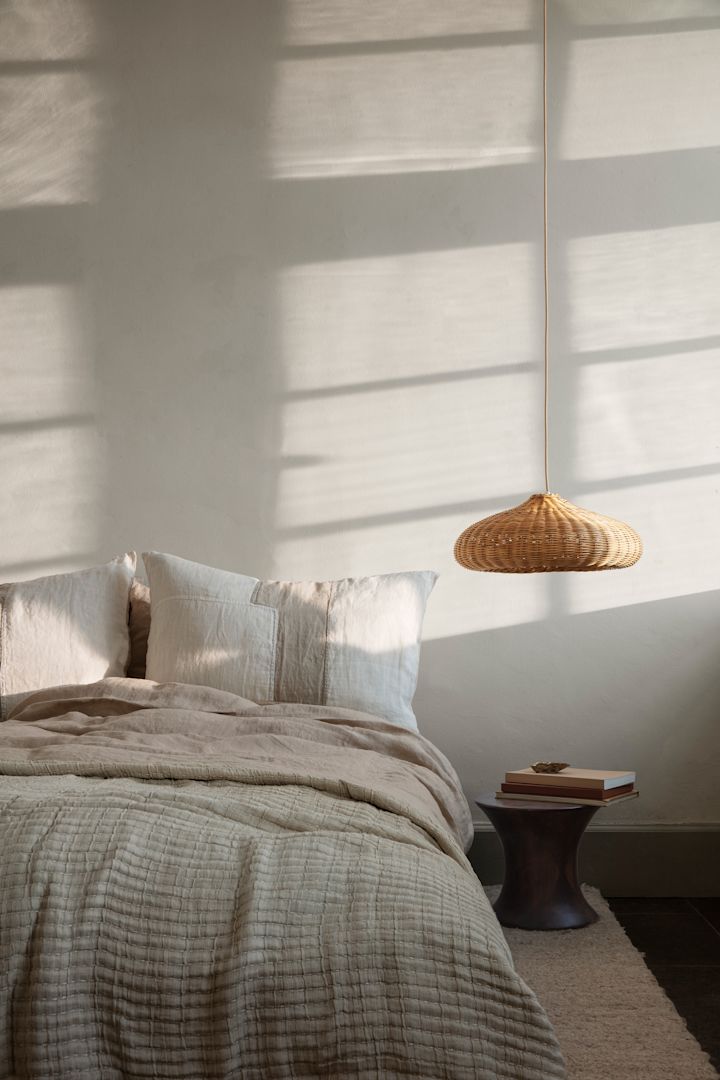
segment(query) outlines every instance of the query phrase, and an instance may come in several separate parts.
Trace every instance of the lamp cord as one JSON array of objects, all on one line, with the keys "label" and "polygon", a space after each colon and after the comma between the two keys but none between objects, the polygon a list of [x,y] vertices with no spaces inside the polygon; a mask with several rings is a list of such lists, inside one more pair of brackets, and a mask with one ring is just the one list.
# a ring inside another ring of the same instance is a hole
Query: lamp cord
[{"label": "lamp cord", "polygon": [[544,272],[544,465],[546,494],[550,492],[549,481],[549,276],[548,253],[548,138],[547,134],[548,122],[547,51],[547,0],[543,0],[543,250]]}]

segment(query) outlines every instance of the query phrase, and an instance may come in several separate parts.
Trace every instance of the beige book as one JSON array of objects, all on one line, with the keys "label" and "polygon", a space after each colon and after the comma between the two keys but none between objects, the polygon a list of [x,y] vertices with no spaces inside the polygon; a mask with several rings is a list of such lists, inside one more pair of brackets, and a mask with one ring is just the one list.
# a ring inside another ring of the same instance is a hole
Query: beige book
[{"label": "beige book", "polygon": [[567,786],[576,788],[580,786],[600,790],[606,790],[627,785],[636,782],[636,772],[629,772],[585,769],[568,767],[557,773],[535,773],[532,768],[528,767],[522,769],[506,773],[504,781],[524,784],[533,783],[544,786],[550,785],[560,787]]}]

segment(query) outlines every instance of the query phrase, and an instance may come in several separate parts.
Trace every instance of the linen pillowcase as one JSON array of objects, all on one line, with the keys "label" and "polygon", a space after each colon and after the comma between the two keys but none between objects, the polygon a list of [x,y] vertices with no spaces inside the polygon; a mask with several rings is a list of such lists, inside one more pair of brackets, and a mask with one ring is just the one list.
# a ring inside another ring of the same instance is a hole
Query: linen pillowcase
[{"label": "linen pillowcase", "polygon": [[150,585],[152,615],[146,671],[148,679],[209,685],[260,702],[301,702],[359,709],[417,731],[417,724],[411,705],[417,682],[421,629],[426,603],[438,575],[433,572],[411,572],[325,582],[260,581],[256,578],[214,569],[172,556],[153,552],[143,555]]},{"label": "linen pillowcase", "polygon": [[129,654],[128,605],[130,586],[136,564],[136,555],[133,551],[95,568],[21,582],[0,585],[0,719],[5,719],[12,708],[29,693],[56,685],[93,682],[108,676],[124,676]]}]

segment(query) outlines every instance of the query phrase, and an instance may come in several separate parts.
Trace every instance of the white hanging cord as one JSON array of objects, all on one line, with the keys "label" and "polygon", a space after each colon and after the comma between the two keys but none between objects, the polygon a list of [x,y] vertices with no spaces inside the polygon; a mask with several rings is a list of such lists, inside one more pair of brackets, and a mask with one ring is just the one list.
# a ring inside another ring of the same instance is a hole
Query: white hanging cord
[{"label": "white hanging cord", "polygon": [[544,271],[544,455],[545,491],[550,492],[549,483],[549,278],[548,255],[548,138],[547,134],[548,100],[547,77],[547,0],[543,0],[543,249]]}]

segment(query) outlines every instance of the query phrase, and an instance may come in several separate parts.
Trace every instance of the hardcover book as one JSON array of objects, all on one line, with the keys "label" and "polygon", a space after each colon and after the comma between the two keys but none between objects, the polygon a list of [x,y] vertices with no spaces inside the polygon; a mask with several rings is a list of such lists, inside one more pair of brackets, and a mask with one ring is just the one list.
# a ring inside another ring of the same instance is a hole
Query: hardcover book
[{"label": "hardcover book", "polygon": [[635,783],[636,774],[632,772],[584,769],[567,767],[558,773],[536,773],[530,767],[506,773],[505,782],[529,784],[534,786],[569,787],[581,787],[599,791],[609,790]]},{"label": "hardcover book", "polygon": [[[606,801],[624,794],[629,794],[633,789],[633,784],[628,784],[620,787],[599,791],[591,787],[582,786],[579,782],[577,786],[562,788],[562,798],[597,798]],[[503,793],[512,793],[531,796],[542,794],[552,796],[558,796],[558,786],[525,784],[502,782],[501,787]]]},{"label": "hardcover book", "polygon": [[639,797],[639,792],[635,790],[625,794],[607,798],[576,797],[567,795],[559,795],[552,796],[535,794],[531,795],[505,792],[501,790],[496,792],[496,798],[503,800],[521,800],[529,802],[570,803],[597,806],[604,806]]}]

